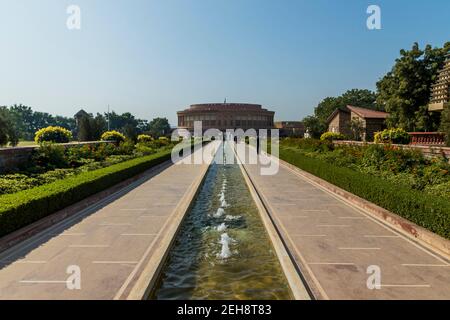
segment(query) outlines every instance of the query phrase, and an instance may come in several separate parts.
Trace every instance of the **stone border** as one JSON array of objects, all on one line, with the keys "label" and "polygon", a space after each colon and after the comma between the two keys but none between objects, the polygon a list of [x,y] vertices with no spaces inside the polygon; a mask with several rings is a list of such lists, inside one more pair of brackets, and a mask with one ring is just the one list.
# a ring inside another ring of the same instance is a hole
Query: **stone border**
[{"label": "stone border", "polygon": [[[22,164],[26,163],[30,158],[35,150],[39,148],[39,145],[30,145],[32,146],[10,147],[4,148],[0,148],[0,173],[6,173],[10,170],[15,169]],[[67,148],[79,146],[90,145],[108,144],[115,143],[112,141],[88,141],[86,142],[73,142],[58,144],[54,144],[60,146]]]},{"label": "stone border", "polygon": [[191,185],[178,204],[171,216],[161,230],[162,236],[155,245],[153,252],[151,256],[147,256],[143,262],[144,267],[140,269],[139,276],[135,281],[133,287],[123,294],[115,297],[115,300],[145,300],[150,297],[159,279],[162,270],[168,257],[169,252],[175,241],[178,233],[189,209],[191,208],[194,200],[205,178],[211,164],[207,164],[203,169],[200,175]]},{"label": "stone border", "polygon": [[432,251],[437,253],[446,259],[450,261],[450,241],[424,228],[419,226],[412,222],[377,205],[338,187],[285,161],[279,158],[280,163],[289,169],[307,180],[348,203],[395,230],[403,234],[413,241]]},{"label": "stone border", "polygon": [[[290,288],[295,300],[311,300],[311,294],[307,288],[301,276],[297,270],[285,246],[282,241],[270,216],[257,190],[243,165],[241,161],[238,162],[241,172],[258,209],[261,218],[273,247],[275,251]],[[233,149],[236,158],[239,159],[239,158],[235,150]]]},{"label": "stone border", "polygon": [[396,144],[387,144],[370,142],[366,142],[346,140],[340,141],[336,140],[332,142],[335,145],[363,146],[372,145],[378,145],[385,146],[383,145],[392,146],[400,149],[409,150],[417,150],[421,152],[424,156],[430,158],[444,156],[450,160],[450,147],[446,147],[445,145],[440,146],[432,145],[429,146],[425,145],[420,145],[410,144],[406,145]]}]

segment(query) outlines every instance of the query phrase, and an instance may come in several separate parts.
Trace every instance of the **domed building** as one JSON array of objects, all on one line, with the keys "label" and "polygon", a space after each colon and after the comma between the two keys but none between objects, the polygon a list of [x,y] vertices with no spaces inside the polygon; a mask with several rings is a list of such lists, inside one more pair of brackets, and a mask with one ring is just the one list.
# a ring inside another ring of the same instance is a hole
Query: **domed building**
[{"label": "domed building", "polygon": [[258,104],[234,103],[228,103],[223,103],[194,104],[182,111],[177,112],[178,118],[178,128],[194,131],[194,121],[201,121],[203,131],[211,128],[215,128],[224,131],[227,129],[270,129],[274,127],[274,116],[275,112],[262,108],[262,106]]}]

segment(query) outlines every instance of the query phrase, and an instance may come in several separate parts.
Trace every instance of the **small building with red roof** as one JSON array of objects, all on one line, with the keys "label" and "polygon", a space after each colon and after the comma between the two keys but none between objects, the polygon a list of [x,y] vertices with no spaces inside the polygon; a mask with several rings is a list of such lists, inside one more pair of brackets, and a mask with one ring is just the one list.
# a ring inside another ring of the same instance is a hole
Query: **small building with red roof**
[{"label": "small building with red roof", "polygon": [[327,120],[328,127],[328,131],[343,134],[349,137],[354,137],[359,134],[359,138],[364,141],[372,141],[374,136],[375,132],[381,131],[386,128],[385,121],[389,115],[389,113],[370,109],[347,105],[345,108],[338,108],[331,114]]}]

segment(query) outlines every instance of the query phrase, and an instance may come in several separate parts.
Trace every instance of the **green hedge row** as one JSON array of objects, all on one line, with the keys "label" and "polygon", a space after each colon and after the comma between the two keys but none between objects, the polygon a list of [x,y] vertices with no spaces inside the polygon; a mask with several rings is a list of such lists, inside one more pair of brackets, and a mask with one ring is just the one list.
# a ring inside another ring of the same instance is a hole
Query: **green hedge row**
[{"label": "green hedge row", "polygon": [[294,150],[280,147],[280,156],[281,159],[294,165],[339,187],[358,196],[378,205],[427,229],[450,240],[450,202],[439,197],[425,194],[419,191],[397,185],[381,178],[342,167],[306,156],[300,152]]},{"label": "green hedge row", "polygon": [[166,150],[151,155],[130,160],[104,168],[84,173],[57,181],[49,184],[26,190],[17,193],[0,196],[0,236],[5,235],[40,219],[96,193],[106,189],[124,180],[134,176],[152,167],[168,160],[171,158],[171,150]]}]

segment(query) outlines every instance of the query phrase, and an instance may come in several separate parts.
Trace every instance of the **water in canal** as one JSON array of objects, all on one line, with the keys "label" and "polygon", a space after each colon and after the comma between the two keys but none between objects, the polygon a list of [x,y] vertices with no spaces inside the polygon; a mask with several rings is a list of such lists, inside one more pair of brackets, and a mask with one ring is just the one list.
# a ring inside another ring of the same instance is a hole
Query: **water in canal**
[{"label": "water in canal", "polygon": [[212,163],[198,194],[182,225],[174,245],[171,250],[158,284],[152,298],[157,299],[292,299],[291,292],[256,207],[238,165],[234,164],[225,165]]}]

